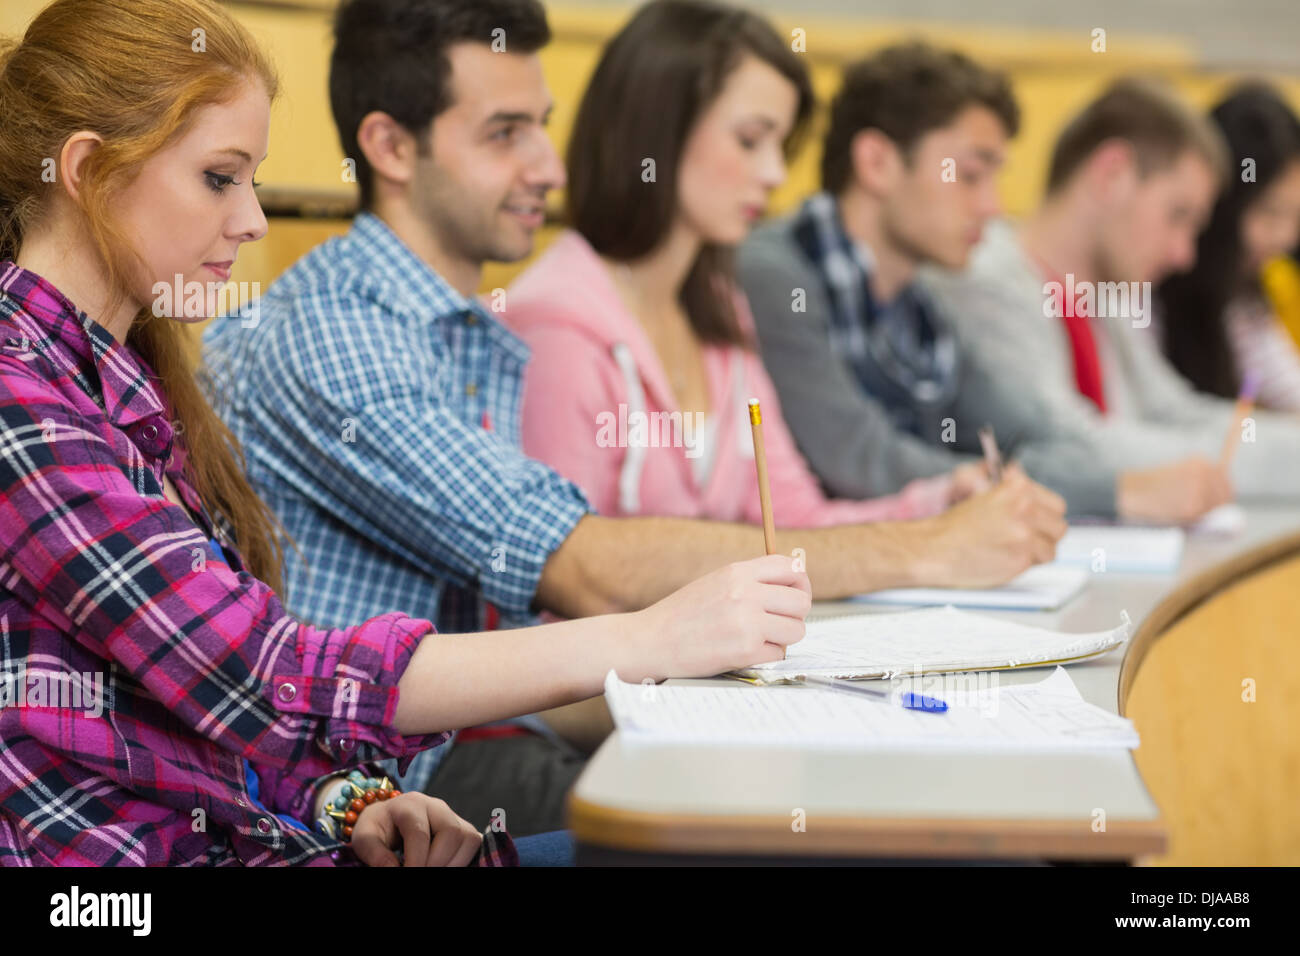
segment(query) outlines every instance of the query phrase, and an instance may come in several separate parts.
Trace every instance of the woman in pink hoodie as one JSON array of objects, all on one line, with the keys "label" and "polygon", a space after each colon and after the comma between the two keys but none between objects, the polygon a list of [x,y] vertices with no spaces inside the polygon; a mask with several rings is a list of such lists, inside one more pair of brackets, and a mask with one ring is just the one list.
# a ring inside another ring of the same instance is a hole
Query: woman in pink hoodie
[{"label": "woman in pink hoodie", "polygon": [[506,293],[504,316],[533,350],[524,382],[524,449],[578,484],[603,515],[649,514],[760,522],[747,400],[761,401],[775,521],[781,526],[804,527],[931,516],[984,484],[981,466],[964,466],[949,476],[913,481],[894,496],[863,501],[828,499],[800,453],[781,415],[776,393],[755,348],[749,306],[731,276],[730,249],[740,242],[785,174],[785,151],[805,125],[814,100],[803,64],[764,20],[754,14],[713,4],[668,2],[647,4],[607,46],[582,102],[568,148],[569,213],[576,228],[561,235]]}]

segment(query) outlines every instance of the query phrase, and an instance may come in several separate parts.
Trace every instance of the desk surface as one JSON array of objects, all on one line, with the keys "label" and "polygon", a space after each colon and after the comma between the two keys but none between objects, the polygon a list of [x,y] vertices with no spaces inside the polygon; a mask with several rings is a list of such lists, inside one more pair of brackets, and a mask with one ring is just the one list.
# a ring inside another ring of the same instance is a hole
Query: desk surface
[{"label": "desk surface", "polygon": [[[752,748],[742,752],[714,747],[629,745],[616,731],[599,749],[576,784],[570,799],[571,825],[579,842],[610,849],[662,853],[727,853],[960,858],[980,857],[1130,860],[1164,851],[1166,838],[1158,813],[1129,751],[1074,755],[842,753]],[[1136,628],[1164,597],[1189,578],[1272,539],[1300,529],[1300,508],[1248,506],[1245,531],[1231,537],[1189,536],[1177,574],[1096,574],[1085,592],[1057,612],[981,612],[1064,631],[1094,631],[1116,626],[1125,610]],[[1084,699],[1113,712],[1118,712],[1122,650],[1068,668]],[[998,672],[1000,683],[1038,682],[1049,672],[1043,668]],[[857,604],[818,602],[813,615],[873,609]],[[725,683],[751,693],[798,692],[787,688],[756,688],[719,679],[673,683]]]}]

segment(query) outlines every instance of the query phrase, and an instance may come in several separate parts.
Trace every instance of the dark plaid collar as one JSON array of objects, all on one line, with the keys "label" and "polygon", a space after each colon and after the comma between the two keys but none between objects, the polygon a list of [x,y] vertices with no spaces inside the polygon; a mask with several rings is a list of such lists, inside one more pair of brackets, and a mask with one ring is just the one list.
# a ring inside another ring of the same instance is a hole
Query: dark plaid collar
[{"label": "dark plaid collar", "polygon": [[792,236],[822,278],[831,306],[828,322],[833,349],[847,362],[863,389],[886,406],[900,428],[916,431],[926,411],[948,403],[957,391],[958,351],[954,333],[916,282],[909,284],[890,304],[879,303],[872,294],[870,277],[874,264],[869,249],[846,234],[834,196],[822,191],[807,199],[794,216]]},{"label": "dark plaid collar", "polygon": [[[166,414],[166,407],[153,381],[154,376],[131,346],[117,341],[105,328],[92,320],[47,280],[11,261],[0,262],[0,317],[16,324],[2,333],[11,340],[10,347],[29,348],[42,354],[72,378],[82,390],[100,405],[113,425],[123,429],[146,418]],[[15,320],[21,312],[31,320],[18,326]]]}]

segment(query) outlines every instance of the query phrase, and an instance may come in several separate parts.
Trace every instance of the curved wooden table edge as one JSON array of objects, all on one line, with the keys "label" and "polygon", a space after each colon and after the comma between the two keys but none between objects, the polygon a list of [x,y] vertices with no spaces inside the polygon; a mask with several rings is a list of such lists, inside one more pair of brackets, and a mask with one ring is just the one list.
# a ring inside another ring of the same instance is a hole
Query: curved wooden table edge
[{"label": "curved wooden table edge", "polygon": [[970,859],[1004,859],[1128,860],[1165,852],[1167,837],[1160,820],[1111,822],[1103,833],[1092,830],[1091,818],[1072,820],[1035,820],[987,818],[935,818],[823,816],[808,820],[805,831],[795,832],[790,816],[759,814],[712,815],[616,809],[592,803],[571,793],[568,802],[569,825],[576,842],[631,852],[691,855],[715,854],[732,856],[895,857]]},{"label": "curved wooden table edge", "polygon": [[1249,550],[1212,566],[1179,584],[1145,617],[1126,649],[1117,686],[1117,711],[1121,716],[1125,714],[1127,698],[1142,662],[1155,644],[1172,626],[1223,590],[1238,581],[1300,554],[1300,532],[1291,532],[1256,546]]},{"label": "curved wooden table edge", "polygon": [[[1161,817],[1146,821],[1111,821],[1104,832],[1094,832],[1091,819],[1061,820],[831,816],[811,821],[804,832],[794,832],[789,816],[758,814],[717,815],[620,809],[594,804],[571,791],[568,800],[569,825],[577,841],[605,848],[644,853],[852,857],[899,857],[1106,860],[1131,860],[1166,852],[1168,836]],[[1118,710],[1121,715],[1136,673],[1154,643],[1178,621],[1234,582],[1300,554],[1300,532],[1292,532],[1226,559],[1177,585],[1145,618],[1126,649],[1117,686]]]}]

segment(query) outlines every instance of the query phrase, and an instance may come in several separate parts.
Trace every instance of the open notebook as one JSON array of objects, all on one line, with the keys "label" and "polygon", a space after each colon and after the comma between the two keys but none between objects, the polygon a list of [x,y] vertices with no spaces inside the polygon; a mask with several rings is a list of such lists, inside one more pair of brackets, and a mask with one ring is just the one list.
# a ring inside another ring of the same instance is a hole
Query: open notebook
[{"label": "open notebook", "polygon": [[785,660],[762,664],[735,672],[739,676],[761,683],[781,682],[803,675],[866,679],[929,672],[1006,669],[1076,661],[1105,654],[1127,640],[1131,623],[1124,611],[1120,625],[1106,631],[1086,633],[1059,632],[943,607],[900,612],[852,614],[808,621],[804,639],[788,647]]},{"label": "open notebook", "polygon": [[[1033,567],[1002,586],[984,589],[906,588],[885,590],[859,595],[849,599],[860,603],[918,607],[945,605],[968,608],[1053,611],[1063,606],[1086,588],[1092,572],[1143,573],[1174,573],[1180,565],[1186,534],[1183,528],[1116,524],[1101,521],[1073,524],[1058,544],[1055,562]],[[1234,535],[1244,526],[1244,513],[1234,503],[1216,508],[1190,529],[1190,533],[1201,535]]]},{"label": "open notebook", "polygon": [[1186,534],[1183,528],[1081,523],[1072,524],[1057,546],[1056,563],[1100,571],[1170,573],[1177,571],[1181,560]]},{"label": "open notebook", "polygon": [[951,702],[946,713],[923,713],[838,692],[805,687],[767,688],[638,685],[620,681],[611,669],[606,678],[605,697],[620,735],[632,743],[795,747],[801,749],[863,750],[969,750],[1050,752],[1137,748],[1139,738],[1131,722],[1083,700],[1065,670],[1059,667],[1041,683],[999,688],[968,703]]},{"label": "open notebook", "polygon": [[957,607],[1022,610],[1055,610],[1067,603],[1087,585],[1091,574],[1086,568],[1047,564],[1031,568],[1002,586],[986,589],[909,588],[891,589],[855,596],[852,600],[863,603],[914,606],[952,605]]}]

